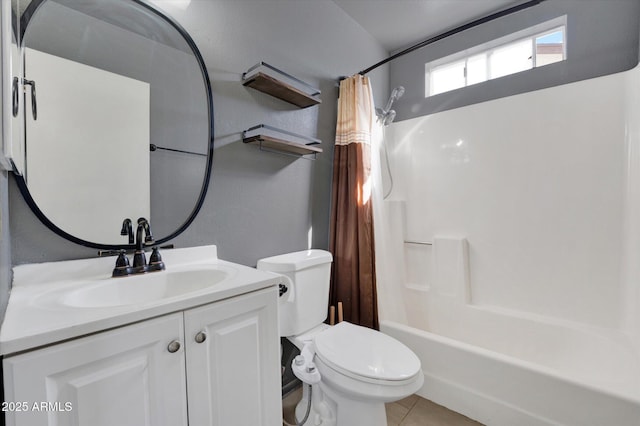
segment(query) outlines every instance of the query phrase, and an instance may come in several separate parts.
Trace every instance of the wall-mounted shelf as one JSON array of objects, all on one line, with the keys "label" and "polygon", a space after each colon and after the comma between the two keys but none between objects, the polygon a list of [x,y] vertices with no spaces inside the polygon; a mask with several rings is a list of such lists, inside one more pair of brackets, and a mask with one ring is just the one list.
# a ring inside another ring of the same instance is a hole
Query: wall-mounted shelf
[{"label": "wall-mounted shelf", "polygon": [[261,150],[268,151],[275,151],[280,153],[302,157],[309,155],[314,159],[317,153],[321,153],[323,149],[317,146],[322,142],[320,140],[301,135],[266,125],[260,124],[249,129],[243,132],[243,143],[256,144]]},{"label": "wall-mounted shelf", "polygon": [[313,106],[322,103],[318,96],[322,93],[320,90],[264,62],[260,62],[243,74],[242,79],[243,85],[253,88],[302,108]]}]

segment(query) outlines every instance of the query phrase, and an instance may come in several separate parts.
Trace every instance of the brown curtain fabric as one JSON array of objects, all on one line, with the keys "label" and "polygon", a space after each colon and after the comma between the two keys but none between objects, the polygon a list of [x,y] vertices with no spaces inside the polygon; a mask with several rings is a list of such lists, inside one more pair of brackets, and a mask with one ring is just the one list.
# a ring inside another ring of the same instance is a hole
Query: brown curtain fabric
[{"label": "brown curtain fabric", "polygon": [[368,78],[357,75],[341,81],[335,149],[334,154],[330,241],[330,250],[333,256],[330,302],[331,306],[337,306],[338,302],[343,302],[344,320],[379,330],[377,306],[374,239],[370,176],[371,164],[371,133],[374,117],[374,108]]}]

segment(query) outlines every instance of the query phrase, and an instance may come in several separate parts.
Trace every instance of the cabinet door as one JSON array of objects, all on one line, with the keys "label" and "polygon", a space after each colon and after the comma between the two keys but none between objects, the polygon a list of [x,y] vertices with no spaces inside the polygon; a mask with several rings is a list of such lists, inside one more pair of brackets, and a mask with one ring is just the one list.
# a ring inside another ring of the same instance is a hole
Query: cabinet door
[{"label": "cabinet door", "polygon": [[[185,332],[190,424],[196,426],[276,426],[282,424],[281,409],[281,390],[277,309],[277,289],[273,287],[185,312]],[[202,341],[203,333],[206,338]]]},{"label": "cabinet door", "polygon": [[[7,358],[3,360],[5,387],[5,400],[15,406],[7,405],[7,425],[24,426],[165,426],[187,425],[185,367],[184,360],[183,315],[179,313],[108,331]],[[168,350],[168,345],[174,340],[182,343],[175,353]],[[11,411],[12,408],[27,411]]]},{"label": "cabinet door", "polygon": [[[0,107],[1,118],[0,151],[0,170],[13,170],[15,174],[21,175],[25,169],[24,164],[25,160],[24,139],[23,109],[22,104],[25,97],[19,95],[24,87],[22,83],[22,55],[18,47],[20,43],[15,36],[21,33],[20,28],[20,15],[19,11],[23,10],[28,2],[24,0],[16,0],[12,1],[1,1],[0,6],[0,54],[2,68],[0,74],[0,90],[1,94]],[[17,108],[14,113],[14,106]]]}]

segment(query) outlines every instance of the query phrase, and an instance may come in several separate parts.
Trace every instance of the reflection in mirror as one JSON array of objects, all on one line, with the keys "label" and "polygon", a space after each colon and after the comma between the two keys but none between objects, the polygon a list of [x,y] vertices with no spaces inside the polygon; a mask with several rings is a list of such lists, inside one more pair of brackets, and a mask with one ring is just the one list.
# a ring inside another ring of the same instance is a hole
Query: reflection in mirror
[{"label": "reflection in mirror", "polygon": [[162,243],[183,230],[197,213],[207,188],[211,165],[212,111],[209,82],[201,57],[192,41],[177,24],[140,2],[132,0],[35,0],[25,10],[22,17],[25,93],[21,109],[26,125],[25,145],[26,155],[23,178],[16,178],[29,203],[40,212],[39,217],[58,233],[84,245],[101,248],[127,245],[129,241],[119,233],[123,218],[149,217],[157,241]]},{"label": "reflection in mirror", "polygon": [[[47,217],[62,229],[73,229],[75,233],[90,241],[116,242],[116,232],[124,217],[150,217],[149,98],[149,84],[35,50],[26,47],[24,52],[26,69],[30,78],[37,83],[37,95],[35,104],[28,96],[26,102],[26,133],[29,138],[29,149],[27,153],[27,169],[24,174],[30,193],[38,202]],[[81,205],[87,206],[81,210],[72,207]],[[65,108],[58,108],[61,102]]]}]

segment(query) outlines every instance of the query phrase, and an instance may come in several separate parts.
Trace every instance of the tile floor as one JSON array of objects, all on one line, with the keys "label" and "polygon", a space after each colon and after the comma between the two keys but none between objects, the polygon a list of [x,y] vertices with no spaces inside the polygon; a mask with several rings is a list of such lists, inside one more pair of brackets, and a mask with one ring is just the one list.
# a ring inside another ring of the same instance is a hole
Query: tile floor
[{"label": "tile floor", "polygon": [[[412,395],[404,399],[393,403],[386,404],[386,409],[388,426],[482,426],[481,424],[464,416],[416,395]],[[283,399],[283,411],[284,419],[289,423],[294,424],[293,414],[295,407],[301,396],[301,387]]]},{"label": "tile floor", "polygon": [[416,395],[412,395],[404,399],[393,403],[386,404],[386,409],[388,426],[481,426],[481,424],[461,414],[455,412]]}]

